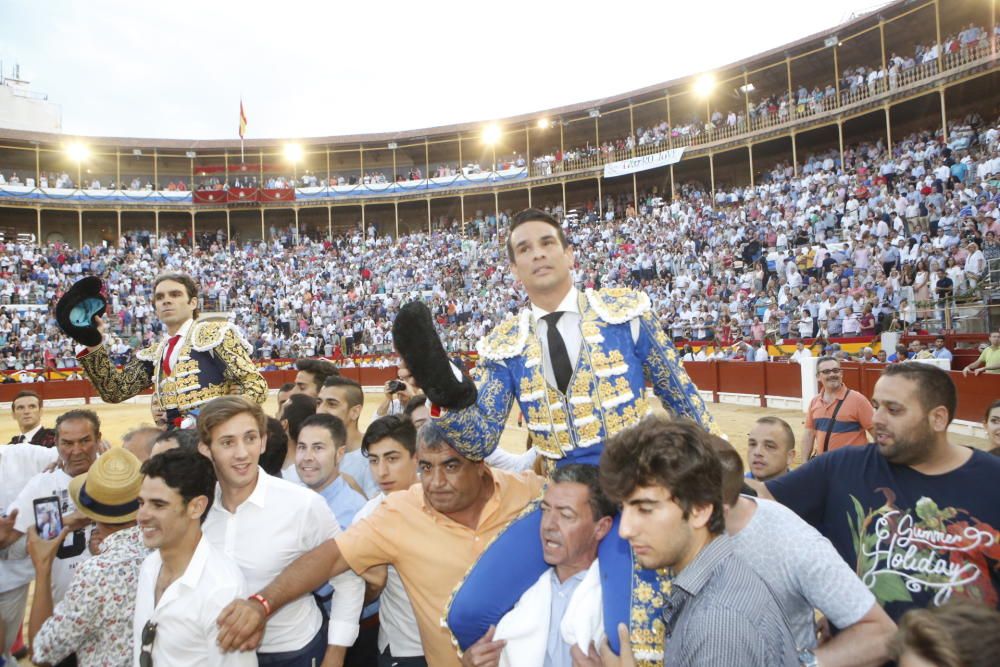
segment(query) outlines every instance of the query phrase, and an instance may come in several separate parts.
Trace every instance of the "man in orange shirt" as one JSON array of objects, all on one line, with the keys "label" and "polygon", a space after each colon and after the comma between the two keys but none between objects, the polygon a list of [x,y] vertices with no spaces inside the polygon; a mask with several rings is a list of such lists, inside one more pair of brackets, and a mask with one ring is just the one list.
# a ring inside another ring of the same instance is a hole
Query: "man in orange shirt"
[{"label": "man in orange shirt", "polygon": [[843,381],[843,374],[839,360],[825,355],[817,361],[817,375],[822,386],[820,393],[812,399],[808,410],[803,438],[803,455],[805,460],[840,447],[867,444],[874,412],[870,402],[859,392],[847,388]]},{"label": "man in orange shirt", "polygon": [[469,460],[450,446],[439,426],[430,421],[419,430],[416,455],[421,484],[390,495],[372,514],[293,562],[283,573],[250,600],[236,600],[220,614],[219,643],[227,650],[252,647],[260,638],[267,617],[291,601],[318,587],[333,574],[351,569],[359,574],[377,565],[392,564],[398,572],[414,609],[428,665],[458,667],[460,662],[449,631],[441,622],[453,591],[492,539],[541,494],[543,479],[529,472],[512,474],[488,467],[484,462]]}]

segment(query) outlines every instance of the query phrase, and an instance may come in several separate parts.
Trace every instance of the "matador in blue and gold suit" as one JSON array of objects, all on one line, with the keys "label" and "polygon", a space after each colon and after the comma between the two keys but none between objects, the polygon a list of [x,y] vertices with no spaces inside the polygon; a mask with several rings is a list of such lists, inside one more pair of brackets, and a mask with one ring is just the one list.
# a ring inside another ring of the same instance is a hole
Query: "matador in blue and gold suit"
[{"label": "matador in blue and gold suit", "polygon": [[[478,343],[477,401],[466,409],[441,412],[434,421],[462,454],[473,460],[482,460],[496,448],[515,399],[519,403],[535,448],[557,466],[570,463],[598,464],[605,441],[643,419],[650,411],[645,392],[647,380],[676,417],[686,417],[718,433],[699,393],[684,370],[675,349],[652,312],[648,295],[629,289],[571,290],[562,304],[576,305],[580,329],[579,352],[565,394],[546,379],[542,342],[536,330],[538,322],[530,307],[502,322]],[[540,510],[533,506],[510,525],[483,554],[453,597],[445,619],[462,651],[468,648],[507,612],[547,568],[539,541]],[[618,536],[618,519],[599,549],[605,632],[613,650],[619,653],[617,623],[628,623],[633,651],[640,664],[661,664],[664,633],[660,612],[670,585],[666,573],[643,570],[634,559],[628,543]]]}]

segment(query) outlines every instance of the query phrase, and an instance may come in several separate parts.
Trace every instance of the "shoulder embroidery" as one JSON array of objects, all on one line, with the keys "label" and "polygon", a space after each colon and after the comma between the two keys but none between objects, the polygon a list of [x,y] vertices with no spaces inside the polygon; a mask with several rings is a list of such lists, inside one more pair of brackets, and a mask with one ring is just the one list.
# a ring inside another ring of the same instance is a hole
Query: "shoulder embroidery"
[{"label": "shoulder embroidery", "polygon": [[190,340],[192,349],[199,352],[211,350],[220,345],[225,338],[227,332],[231,332],[239,344],[246,348],[247,352],[252,352],[252,347],[233,324],[227,321],[210,320],[196,323],[192,331]]},{"label": "shoulder embroidery", "polygon": [[141,349],[135,353],[135,357],[142,361],[153,363],[157,363],[162,356],[161,347],[162,341],[159,342]]},{"label": "shoulder embroidery", "polygon": [[649,297],[645,293],[627,288],[609,288],[598,291],[588,289],[585,293],[590,306],[595,310],[601,319],[610,324],[621,324],[640,316],[652,309]]},{"label": "shoulder embroidery", "polygon": [[476,346],[479,356],[486,359],[497,361],[511,358],[520,354],[525,347],[530,327],[530,310],[524,308],[518,316],[509,317],[496,326],[489,334],[480,339]]}]

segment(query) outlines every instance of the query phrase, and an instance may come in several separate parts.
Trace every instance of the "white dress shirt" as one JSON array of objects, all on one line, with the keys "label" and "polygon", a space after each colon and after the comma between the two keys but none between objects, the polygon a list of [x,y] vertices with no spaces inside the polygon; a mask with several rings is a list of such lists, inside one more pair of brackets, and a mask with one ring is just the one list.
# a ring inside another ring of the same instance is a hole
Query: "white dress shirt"
[{"label": "white dress shirt", "polygon": [[164,590],[158,603],[155,602],[155,588],[163,563],[159,550],[152,552],[143,563],[139,575],[133,626],[133,651],[135,667],[139,667],[143,629],[148,620],[156,623],[156,634],[151,648],[154,665],[183,665],[187,667],[246,667],[258,665],[255,652],[222,652],[217,644],[218,626],[215,619],[231,599],[246,597],[247,589],[243,574],[238,566],[215,549],[203,536],[199,542],[184,573]]},{"label": "white dress shirt", "polygon": [[520,454],[513,454],[498,446],[485,460],[486,464],[492,467],[511,472],[521,472],[533,469],[535,461],[538,455],[536,450],[533,446]]},{"label": "white dress shirt", "polygon": [[[556,327],[563,339],[571,365],[576,368],[582,345],[581,313],[579,307],[579,291],[573,286],[569,291],[554,312],[564,313],[557,322]],[[548,349],[548,323],[541,318],[551,313],[531,303],[531,312],[535,323],[536,333],[540,342],[542,351],[543,373],[547,383],[553,387],[557,387]],[[638,318],[634,318],[630,323],[633,342],[638,342],[640,323]]]},{"label": "white dress shirt", "polygon": [[[380,606],[378,645],[380,655],[389,645],[393,657],[410,657],[423,656],[424,652],[414,612],[400,577],[396,569],[389,565],[386,584],[379,598]],[[353,523],[357,523],[372,513],[385,499],[385,493],[379,493],[365,504],[354,516]]]},{"label": "white dress shirt", "polygon": [[[223,507],[220,486],[216,487],[215,500],[203,527],[203,532],[213,546],[235,562],[244,573],[249,591],[260,591],[300,556],[341,532],[334,515],[320,495],[302,486],[269,475],[259,468],[257,484],[252,494],[231,513]],[[314,597],[306,595],[288,604],[269,618],[259,651],[263,653],[287,652],[301,649],[317,634],[323,621]],[[357,638],[364,593],[364,581],[349,571],[330,580],[334,588],[328,637],[329,644],[351,647]]]},{"label": "white dress shirt", "polygon": [[[181,326],[176,335],[180,337],[177,343],[170,352],[170,356],[167,360],[170,368],[175,369],[180,353],[181,343],[194,323],[194,319],[189,319]],[[166,334],[163,339],[163,355],[165,355],[169,349],[169,342],[172,335]]]}]

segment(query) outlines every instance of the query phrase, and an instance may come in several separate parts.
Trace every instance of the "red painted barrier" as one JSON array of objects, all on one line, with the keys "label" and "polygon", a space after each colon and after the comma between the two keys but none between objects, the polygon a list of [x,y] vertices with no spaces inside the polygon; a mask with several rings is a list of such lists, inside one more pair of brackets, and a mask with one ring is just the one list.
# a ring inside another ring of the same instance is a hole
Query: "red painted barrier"
[{"label": "red painted barrier", "polygon": [[[691,379],[701,391],[713,391],[713,400],[718,401],[718,393],[737,393],[758,396],[761,406],[766,406],[766,396],[801,398],[800,368],[798,364],[783,362],[706,361],[702,362],[685,362],[684,367]],[[1000,374],[965,377],[960,371],[951,371],[949,375],[955,383],[958,395],[958,403],[955,418],[966,421],[981,422],[986,409],[995,399],[1000,398]],[[36,391],[44,400],[65,399],[83,399],[89,403],[97,394],[88,381],[72,381],[59,380],[40,383],[26,384],[17,383],[0,384],[0,402],[10,402],[17,393],[23,390]],[[842,362],[845,384],[870,398],[885,365]],[[353,379],[363,386],[377,387],[396,377],[396,366],[384,367],[345,367],[340,369],[341,375]],[[297,371],[293,369],[262,372],[270,388],[276,389],[286,382],[293,382]]]},{"label": "red painted barrier", "polygon": [[801,373],[800,366],[795,363],[770,362],[764,364],[765,381],[764,394],[770,396],[801,398],[802,394]]},{"label": "red painted barrier", "polygon": [[684,362],[684,368],[693,382],[700,390],[718,392],[717,362],[701,361],[692,361],[690,362]]},{"label": "red painted barrier", "polygon": [[764,398],[765,390],[765,374],[764,367],[766,362],[750,362],[729,361],[725,362],[718,362],[719,392],[749,394],[754,394],[760,397],[761,405],[765,406]]},{"label": "red painted barrier", "polygon": [[359,383],[363,386],[379,386],[383,385],[390,380],[397,378],[397,367],[391,367],[377,368],[367,367],[360,369],[360,378]]}]

